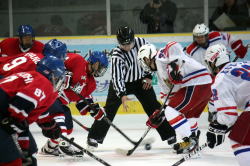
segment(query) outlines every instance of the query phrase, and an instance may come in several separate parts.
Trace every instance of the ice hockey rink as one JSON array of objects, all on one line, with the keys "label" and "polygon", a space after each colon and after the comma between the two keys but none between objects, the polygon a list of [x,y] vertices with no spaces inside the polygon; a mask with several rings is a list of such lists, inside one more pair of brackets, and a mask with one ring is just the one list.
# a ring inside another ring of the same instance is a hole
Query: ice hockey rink
[{"label": "ice hockey rink", "polygon": [[[114,149],[121,148],[127,150],[133,148],[133,145],[129,142],[111,126],[103,145],[99,145],[98,151],[93,152],[93,154],[102,159],[113,166],[170,166],[183,157],[183,156],[174,154],[166,142],[162,142],[156,131],[152,129],[145,138],[154,137],[155,141],[152,145],[152,150],[145,150],[143,146],[139,146],[131,156],[124,156],[116,153]],[[201,157],[196,159],[191,159],[180,165],[185,166],[238,166],[237,162],[234,157],[228,140],[227,138],[224,144],[212,150],[206,147],[201,153]],[[147,128],[145,124],[146,116],[141,114],[137,115],[133,114],[127,115],[117,115],[113,123],[118,127],[134,141],[138,141],[141,137]],[[85,154],[83,158],[79,159],[68,157],[61,158],[59,157],[45,156],[37,153],[38,165],[43,166],[98,166],[104,165]],[[74,123],[74,130],[71,136],[75,138],[75,142],[85,148],[86,144],[87,132]],[[47,139],[43,137],[40,130],[36,125],[32,125],[31,129],[37,142],[39,149],[44,145]],[[200,120],[200,130],[201,128],[200,144],[205,143],[206,137],[205,137],[207,126],[207,113],[204,112]],[[74,116],[86,126],[90,126],[93,120],[90,116]]]}]

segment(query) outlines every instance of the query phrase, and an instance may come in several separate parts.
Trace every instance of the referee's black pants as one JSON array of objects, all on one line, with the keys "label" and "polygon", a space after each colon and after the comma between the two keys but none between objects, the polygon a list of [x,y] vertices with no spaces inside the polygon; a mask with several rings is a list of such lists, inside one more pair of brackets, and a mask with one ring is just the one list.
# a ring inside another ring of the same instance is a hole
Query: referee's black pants
[{"label": "referee's black pants", "polygon": [[[153,88],[148,89],[150,90],[145,90],[142,88],[143,84],[141,79],[130,83],[125,83],[126,89],[127,94],[134,94],[140,102],[142,105],[147,115],[150,116],[155,110],[160,108],[161,104],[158,102],[154,91]],[[108,117],[112,122],[117,112],[119,107],[122,103],[120,98],[116,95],[116,91],[114,90],[112,81],[111,80],[110,84],[106,101],[106,105],[105,108],[107,119]],[[105,137],[108,131],[110,126],[105,120],[101,120],[99,121],[95,120],[89,132],[88,137],[97,140],[98,143],[103,143]],[[175,132],[173,128],[169,125],[169,123],[165,120],[157,129],[157,130],[163,141],[173,136],[175,136]]]}]

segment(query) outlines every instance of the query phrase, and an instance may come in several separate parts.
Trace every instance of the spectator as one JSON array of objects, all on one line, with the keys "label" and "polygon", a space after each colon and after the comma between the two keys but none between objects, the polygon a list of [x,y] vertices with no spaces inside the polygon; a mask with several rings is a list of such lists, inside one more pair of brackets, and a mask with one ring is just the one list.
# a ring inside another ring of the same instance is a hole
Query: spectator
[{"label": "spectator", "polygon": [[107,31],[106,28],[106,17],[104,12],[99,12],[95,13],[82,16],[78,21],[77,24],[77,34],[80,35],[105,35]]},{"label": "spectator", "polygon": [[244,30],[247,28],[242,27],[242,22],[244,17],[248,17],[248,12],[246,7],[242,7],[239,5],[237,5],[237,0],[224,0],[224,3],[222,7],[217,7],[213,13],[211,18],[210,19],[210,23],[209,23],[211,31],[212,30],[218,30],[222,31],[231,30]]},{"label": "spectator", "polygon": [[141,19],[142,23],[147,24],[147,33],[173,33],[174,31],[174,23],[176,16],[177,12],[177,8],[175,4],[170,0],[151,0],[150,2],[146,4],[144,8],[141,12],[140,15],[140,21]]},{"label": "spectator", "polygon": [[37,34],[41,36],[68,36],[72,34],[72,33],[69,28],[65,26],[63,20],[61,16],[57,15],[52,15],[50,19],[50,24],[43,24],[39,26],[36,30]]}]

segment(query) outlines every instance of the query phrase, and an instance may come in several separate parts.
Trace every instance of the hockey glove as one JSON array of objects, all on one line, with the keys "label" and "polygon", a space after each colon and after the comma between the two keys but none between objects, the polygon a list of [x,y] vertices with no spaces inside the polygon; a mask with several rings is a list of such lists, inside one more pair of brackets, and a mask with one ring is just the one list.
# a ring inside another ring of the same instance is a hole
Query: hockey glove
[{"label": "hockey glove", "polygon": [[180,83],[182,81],[183,77],[181,74],[180,67],[177,63],[178,62],[178,58],[177,60],[171,62],[168,67],[169,71],[169,78],[170,82],[175,83]]},{"label": "hockey glove", "polygon": [[206,133],[207,138],[207,142],[209,147],[212,148],[221,144],[224,142],[226,132],[228,128],[226,125],[222,125],[216,122],[212,123],[210,123],[207,134]]},{"label": "hockey glove", "polygon": [[93,103],[95,104],[91,104],[90,115],[96,120],[101,120],[106,114],[104,108],[100,107],[98,103]]},{"label": "hockey glove", "polygon": [[53,139],[56,139],[60,137],[61,133],[62,133],[60,128],[58,124],[54,121],[56,120],[52,120],[52,121],[40,124],[38,125],[41,127],[43,135],[46,137]]},{"label": "hockey glove", "polygon": [[8,133],[8,134],[21,133],[26,130],[28,130],[29,126],[27,121],[26,120],[20,121],[17,120],[11,117],[7,117],[3,119],[0,122],[0,127]]},{"label": "hockey glove", "polygon": [[89,104],[93,104],[94,102],[92,98],[87,98],[83,100],[80,100],[76,105],[76,107],[79,111],[81,115],[86,115],[88,111],[89,113],[90,111],[90,109]]},{"label": "hockey glove", "polygon": [[161,125],[165,118],[163,111],[157,110],[156,110],[149,118],[146,123],[146,125],[153,128],[157,128]]},{"label": "hockey glove", "polygon": [[235,52],[236,56],[240,58],[244,58],[246,55],[247,51],[247,47],[246,47],[243,45],[242,40],[238,40],[236,41],[233,43],[232,43],[231,47],[234,52]]}]

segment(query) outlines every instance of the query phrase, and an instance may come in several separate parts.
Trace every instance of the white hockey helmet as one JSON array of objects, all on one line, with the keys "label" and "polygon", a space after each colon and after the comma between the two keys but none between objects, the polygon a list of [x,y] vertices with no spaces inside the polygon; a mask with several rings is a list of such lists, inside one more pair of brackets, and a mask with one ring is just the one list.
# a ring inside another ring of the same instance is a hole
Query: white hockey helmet
[{"label": "white hockey helmet", "polygon": [[193,36],[204,36],[208,34],[209,33],[209,29],[203,22],[202,24],[198,24],[194,27],[193,32]]},{"label": "white hockey helmet", "polygon": [[230,62],[230,55],[226,48],[223,44],[215,44],[217,45],[213,45],[209,47],[206,51],[205,58],[206,63],[211,67],[212,63],[214,67],[219,68],[220,68],[220,66],[229,62]]},{"label": "white hockey helmet", "polygon": [[145,45],[144,45],[139,49],[137,58],[139,63],[144,70],[147,71],[151,71],[150,67],[145,63],[145,59],[143,58],[149,58],[147,59],[151,60],[156,56],[157,52],[156,47],[152,44],[147,44]]}]

